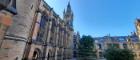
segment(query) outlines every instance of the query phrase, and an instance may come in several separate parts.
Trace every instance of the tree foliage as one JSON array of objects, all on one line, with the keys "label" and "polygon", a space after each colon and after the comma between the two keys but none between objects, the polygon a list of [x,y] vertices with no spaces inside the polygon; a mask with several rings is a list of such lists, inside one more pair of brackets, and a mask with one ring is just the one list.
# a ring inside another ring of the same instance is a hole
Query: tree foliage
[{"label": "tree foliage", "polygon": [[92,37],[90,36],[82,36],[82,39],[81,37],[80,42],[78,50],[78,57],[82,59],[78,59],[81,60],[91,60],[88,58],[93,57],[95,56],[94,47],[94,41]]},{"label": "tree foliage", "polygon": [[106,50],[105,53],[105,58],[108,60],[134,60],[134,55],[132,51],[127,49],[120,49],[114,48],[110,48]]}]

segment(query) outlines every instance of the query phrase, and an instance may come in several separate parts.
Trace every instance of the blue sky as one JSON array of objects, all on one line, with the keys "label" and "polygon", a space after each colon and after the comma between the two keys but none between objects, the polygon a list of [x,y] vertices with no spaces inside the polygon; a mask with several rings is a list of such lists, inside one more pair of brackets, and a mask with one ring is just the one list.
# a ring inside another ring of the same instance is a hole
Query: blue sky
[{"label": "blue sky", "polygon": [[[135,22],[136,18],[140,17],[140,3],[139,5],[140,0],[71,0],[71,6],[74,13],[74,27],[75,31],[79,31],[81,35],[85,34],[86,35],[92,35],[94,37],[104,36],[108,34],[112,35],[113,36],[122,36],[126,35],[131,34],[131,32],[135,31]],[[63,16],[63,12],[64,8],[66,8],[68,1],[69,0],[44,0],[52,7],[53,7],[57,14],[58,14],[62,17]]]}]

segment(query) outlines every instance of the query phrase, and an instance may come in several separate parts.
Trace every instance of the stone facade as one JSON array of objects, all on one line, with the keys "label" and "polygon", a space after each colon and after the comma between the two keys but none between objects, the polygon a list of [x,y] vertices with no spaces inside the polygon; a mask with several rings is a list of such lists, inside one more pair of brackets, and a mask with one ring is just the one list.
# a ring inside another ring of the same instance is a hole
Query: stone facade
[{"label": "stone facade", "polygon": [[95,42],[96,52],[97,50],[96,54],[98,59],[104,59],[104,58],[103,54],[105,50],[111,47],[113,47],[123,49],[129,49],[133,51],[135,56],[135,60],[139,60],[140,58],[140,48],[139,43],[140,45],[139,40],[136,34],[135,33],[129,36],[110,36],[98,37],[94,38]]},{"label": "stone facade", "polygon": [[[5,37],[0,40],[1,44],[0,51],[0,59],[3,60],[69,60],[72,58],[73,48],[72,50],[73,40],[73,30],[74,32],[73,25],[73,13],[71,9],[70,2],[68,3],[67,8],[64,12],[64,17],[62,20],[59,16],[59,15],[54,12],[53,8],[52,8],[43,0],[1,0],[0,2],[0,6],[3,8],[0,8],[0,12],[4,12],[3,11],[11,17],[11,18],[12,24],[9,21],[9,25],[8,26],[10,26],[7,31],[6,30],[4,34],[3,32],[3,37]],[[10,5],[5,5],[8,4]],[[1,18],[0,21],[2,20]],[[1,16],[1,13],[0,14]],[[11,27],[10,25],[11,24]]]},{"label": "stone facade", "polygon": [[80,39],[80,35],[78,31],[77,33],[74,34],[73,39],[73,58],[76,59],[77,59],[78,55],[77,56],[78,52],[78,47]]},{"label": "stone facade", "polygon": [[140,40],[140,19],[138,18],[137,18],[135,23],[136,31],[137,31],[136,33],[138,36]]},{"label": "stone facade", "polygon": [[[135,24],[136,29],[136,33],[139,39],[138,39],[140,43],[140,19],[138,18],[137,17]],[[138,53],[136,54],[140,56],[140,53]],[[140,58],[140,57],[139,56],[139,58]]]}]

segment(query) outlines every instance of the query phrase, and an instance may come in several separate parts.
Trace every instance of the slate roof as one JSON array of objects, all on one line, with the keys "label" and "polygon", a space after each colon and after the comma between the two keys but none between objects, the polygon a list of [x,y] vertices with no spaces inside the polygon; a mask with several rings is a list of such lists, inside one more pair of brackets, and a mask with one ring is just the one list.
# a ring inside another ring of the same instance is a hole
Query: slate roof
[{"label": "slate roof", "polygon": [[[119,43],[123,42],[127,42],[128,36],[105,36],[103,37],[94,37],[94,40],[100,42],[98,43],[102,43],[106,41],[106,40],[110,40],[116,42],[121,42]],[[132,42],[138,42],[139,40],[137,36],[136,35],[132,35],[130,36],[129,36]]]}]

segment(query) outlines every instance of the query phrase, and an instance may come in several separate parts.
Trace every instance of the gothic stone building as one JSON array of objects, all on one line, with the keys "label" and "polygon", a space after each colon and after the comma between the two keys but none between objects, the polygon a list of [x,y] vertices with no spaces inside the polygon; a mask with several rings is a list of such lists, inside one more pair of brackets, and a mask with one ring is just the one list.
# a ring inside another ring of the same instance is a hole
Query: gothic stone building
[{"label": "gothic stone building", "polygon": [[133,51],[135,56],[135,60],[140,60],[140,45],[139,47],[140,41],[139,43],[138,36],[134,33],[129,36],[111,36],[97,37],[94,38],[95,42],[96,49],[97,53],[96,51],[97,57],[99,59],[103,59],[104,58],[103,54],[105,50],[111,47],[123,49],[129,49]]},{"label": "gothic stone building", "polygon": [[140,40],[140,19],[138,18],[137,18],[135,23],[137,34]]},{"label": "gothic stone building", "polygon": [[63,19],[61,19],[47,3],[43,0],[0,0],[0,41],[0,60],[69,60],[72,58],[72,54],[73,36],[73,13],[71,9],[70,2],[68,3],[67,8],[64,12],[64,16]]},{"label": "gothic stone building", "polygon": [[80,39],[80,35],[78,31],[77,33],[74,33],[73,38],[73,58],[76,59],[78,58],[78,47]]}]

